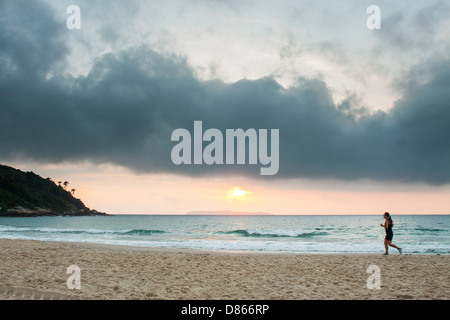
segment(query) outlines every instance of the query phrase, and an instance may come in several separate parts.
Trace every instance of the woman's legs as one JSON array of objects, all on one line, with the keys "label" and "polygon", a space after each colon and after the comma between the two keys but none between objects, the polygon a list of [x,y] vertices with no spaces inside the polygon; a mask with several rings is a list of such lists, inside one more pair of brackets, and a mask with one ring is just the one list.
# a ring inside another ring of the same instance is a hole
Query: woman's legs
[{"label": "woman's legs", "polygon": [[394,244],[391,243],[391,241],[388,241],[388,245],[391,247],[393,247],[397,249],[399,249],[399,247],[398,247]]},{"label": "woman's legs", "polygon": [[387,245],[391,246],[389,247],[393,247],[396,248],[401,254],[402,252],[401,248],[400,248],[394,244],[391,243],[391,241],[385,240],[385,244],[386,252],[388,252],[387,250],[388,246]]},{"label": "woman's legs", "polygon": [[388,253],[388,241],[389,243],[391,242],[385,239],[384,241],[385,249],[385,253]]}]

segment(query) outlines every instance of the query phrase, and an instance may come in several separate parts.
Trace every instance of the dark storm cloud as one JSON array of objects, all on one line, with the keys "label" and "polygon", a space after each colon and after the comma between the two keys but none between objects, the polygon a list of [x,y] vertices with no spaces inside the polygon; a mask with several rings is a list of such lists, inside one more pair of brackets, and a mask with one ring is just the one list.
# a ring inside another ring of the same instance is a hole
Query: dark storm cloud
[{"label": "dark storm cloud", "polygon": [[435,2],[431,2],[416,12],[407,9],[407,7],[401,11],[394,12],[382,18],[382,27],[383,31],[376,34],[383,44],[387,44],[389,48],[401,50],[415,50],[420,51],[429,46],[433,47],[440,40],[436,37],[440,36],[439,29],[446,30],[445,23],[447,23],[450,12],[450,5],[441,0]]},{"label": "dark storm cloud", "polygon": [[327,85],[320,80],[300,78],[295,86],[285,89],[270,77],[254,80],[243,80],[230,84],[219,81],[200,81],[184,58],[176,55],[160,54],[145,47],[133,48],[99,57],[87,76],[71,77],[61,75],[57,72],[67,53],[64,39],[65,27],[54,21],[46,6],[31,1],[25,12],[12,1],[0,2],[0,159],[28,159],[48,163],[87,161],[118,164],[140,172],[166,172],[191,175],[228,174],[233,173],[259,177],[259,166],[226,165],[206,166],[193,165],[177,166],[171,163],[170,152],[175,143],[170,141],[172,130],[184,127],[192,132],[193,120],[202,120],[204,128],[280,129],[280,168],[276,178],[308,177],[317,178],[393,180],[434,184],[450,183],[450,60],[442,59],[427,63],[412,69],[402,82],[403,98],[388,112],[370,113],[360,105],[356,96],[350,96],[338,106],[334,103]]}]

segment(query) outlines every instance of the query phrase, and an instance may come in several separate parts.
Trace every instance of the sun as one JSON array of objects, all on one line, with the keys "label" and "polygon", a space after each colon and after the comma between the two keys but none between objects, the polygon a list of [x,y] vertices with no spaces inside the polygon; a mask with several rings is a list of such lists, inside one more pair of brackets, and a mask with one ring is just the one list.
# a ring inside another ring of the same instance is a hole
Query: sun
[{"label": "sun", "polygon": [[228,198],[232,200],[245,200],[249,196],[250,192],[239,187],[234,187],[228,191]]},{"label": "sun", "polygon": [[237,188],[233,188],[231,191],[231,195],[234,197],[243,197],[245,196],[247,192],[244,190]]}]

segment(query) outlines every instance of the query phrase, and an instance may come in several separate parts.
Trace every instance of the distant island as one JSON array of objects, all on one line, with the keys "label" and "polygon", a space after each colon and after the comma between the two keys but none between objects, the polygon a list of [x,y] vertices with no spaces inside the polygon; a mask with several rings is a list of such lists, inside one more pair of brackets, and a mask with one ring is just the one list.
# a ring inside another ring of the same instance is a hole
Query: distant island
[{"label": "distant island", "polygon": [[239,211],[219,210],[215,210],[217,211],[191,211],[186,214],[189,215],[272,215],[274,214],[263,212],[249,212],[243,211],[239,212]]},{"label": "distant island", "polygon": [[67,181],[55,183],[51,178],[43,178],[32,172],[25,172],[8,166],[0,165],[0,217],[26,217],[49,216],[88,216],[106,215],[108,214],[87,208],[80,199],[74,198],[75,189],[66,190],[69,183]]}]

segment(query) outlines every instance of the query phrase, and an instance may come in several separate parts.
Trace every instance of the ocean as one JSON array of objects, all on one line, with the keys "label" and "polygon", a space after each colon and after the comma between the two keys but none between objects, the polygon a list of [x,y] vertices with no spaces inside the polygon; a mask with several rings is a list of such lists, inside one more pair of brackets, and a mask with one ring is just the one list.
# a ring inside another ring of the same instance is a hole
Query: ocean
[{"label": "ocean", "polygon": [[[384,253],[385,230],[379,225],[385,221],[381,215],[313,215],[291,216],[286,215],[246,216],[166,215],[123,215],[80,217],[68,217],[0,218],[0,238],[74,242],[98,243],[159,248],[182,248],[237,252],[275,252],[298,253]],[[450,254],[450,215],[393,215],[394,227],[394,237],[392,242],[402,248],[404,253],[427,254]],[[390,247],[390,253],[397,253],[396,249]]]}]

